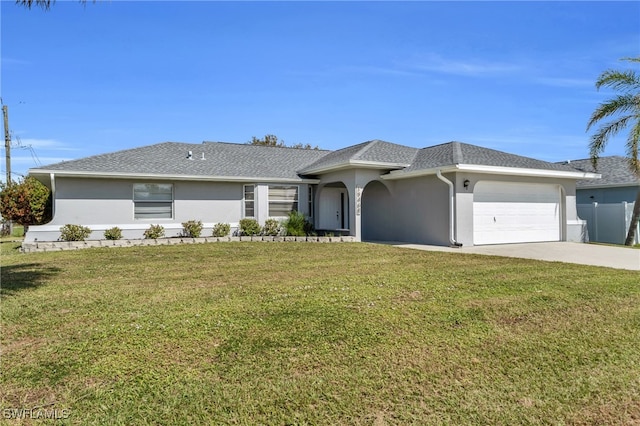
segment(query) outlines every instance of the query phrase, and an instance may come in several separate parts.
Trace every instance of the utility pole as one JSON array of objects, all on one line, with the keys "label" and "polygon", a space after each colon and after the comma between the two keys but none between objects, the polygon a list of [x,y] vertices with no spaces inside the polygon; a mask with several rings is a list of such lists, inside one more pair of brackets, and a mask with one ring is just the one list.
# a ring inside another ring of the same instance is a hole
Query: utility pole
[{"label": "utility pole", "polygon": [[[9,185],[11,182],[11,167],[10,150],[11,140],[10,133],[8,125],[8,108],[6,105],[2,105],[3,116],[4,118],[5,142],[6,170],[6,185]],[[8,233],[9,237],[13,235],[13,224],[11,220],[7,220],[7,221],[2,227],[2,234]]]},{"label": "utility pole", "polygon": [[4,120],[5,141],[6,173],[6,183],[7,185],[11,183],[11,159],[10,150],[11,140],[9,128],[8,123],[9,125],[8,118],[8,107],[5,105],[3,105],[2,108]]}]

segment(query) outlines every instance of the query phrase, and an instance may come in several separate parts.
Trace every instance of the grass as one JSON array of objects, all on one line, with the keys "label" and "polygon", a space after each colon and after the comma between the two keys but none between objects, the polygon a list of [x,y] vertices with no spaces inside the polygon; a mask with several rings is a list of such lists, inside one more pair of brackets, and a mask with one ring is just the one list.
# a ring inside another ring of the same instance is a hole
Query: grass
[{"label": "grass", "polygon": [[634,245],[628,246],[621,244],[606,243],[598,242],[590,242],[589,244],[597,245],[601,245],[615,247],[625,248],[636,249],[640,249],[640,244],[636,244]]},{"label": "grass", "polygon": [[5,241],[13,241],[18,239],[22,239],[24,236],[24,227],[21,225],[14,224],[13,229],[11,235],[3,236],[5,237],[0,237],[0,242]]},{"label": "grass", "polygon": [[640,419],[640,284],[638,272],[525,260],[409,250],[370,244],[242,243],[102,249],[19,255],[15,244],[5,243],[2,248],[2,289],[0,409],[44,407],[70,411],[60,424],[252,424],[353,424],[357,425],[412,424],[637,424]]}]

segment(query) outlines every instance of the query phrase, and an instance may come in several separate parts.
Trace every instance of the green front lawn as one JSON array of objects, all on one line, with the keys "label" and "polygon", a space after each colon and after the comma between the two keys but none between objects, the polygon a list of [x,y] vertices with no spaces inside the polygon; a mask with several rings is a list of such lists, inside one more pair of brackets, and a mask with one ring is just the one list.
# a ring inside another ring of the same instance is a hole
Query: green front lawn
[{"label": "green front lawn", "polygon": [[3,241],[21,239],[24,237],[24,227],[21,225],[14,224],[13,227],[13,232],[9,235],[4,236],[0,236],[0,242]]},{"label": "green front lawn", "polygon": [[627,424],[640,421],[640,276],[637,272],[505,258],[417,251],[370,244],[236,243],[103,249],[19,255],[14,244],[4,243],[2,249],[0,408],[6,418],[9,409],[33,408],[67,410],[60,424],[265,424],[274,425],[297,424],[492,424]]}]

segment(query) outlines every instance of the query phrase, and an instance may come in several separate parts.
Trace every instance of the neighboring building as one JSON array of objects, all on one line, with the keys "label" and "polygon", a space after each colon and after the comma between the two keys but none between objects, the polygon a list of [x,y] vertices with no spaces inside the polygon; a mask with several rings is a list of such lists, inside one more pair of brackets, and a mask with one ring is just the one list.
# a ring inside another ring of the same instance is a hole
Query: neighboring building
[{"label": "neighboring building", "polygon": [[573,160],[567,163],[576,170],[591,173],[597,173],[601,175],[601,179],[593,180],[580,180],[576,182],[577,198],[577,204],[586,204],[594,202],[605,203],[619,203],[624,202],[631,203],[635,202],[638,190],[640,190],[640,179],[630,170],[628,159],[622,156],[606,156],[598,159],[597,170],[595,170],[590,159]]},{"label": "neighboring building", "polygon": [[[630,170],[627,157],[619,156],[600,157],[597,163],[597,170],[595,170],[590,159],[574,160],[566,163],[578,171],[601,174],[601,179],[595,180],[580,180],[576,182],[576,196],[579,217],[587,221],[589,241],[623,244],[626,238],[633,210],[637,195],[640,190],[640,179]],[[636,243],[640,243],[640,229],[636,234]]]},{"label": "neighboring building", "polygon": [[284,219],[289,211],[298,210],[307,215],[318,230],[354,235],[356,240],[391,241],[443,245],[469,245],[548,241],[581,241],[585,230],[576,213],[576,180],[598,178],[597,174],[579,171],[567,165],[547,162],[458,142],[452,142],[420,149],[377,140],[373,140],[334,151],[312,150],[210,142],[191,144],[169,142],[59,163],[30,170],[30,174],[53,190],[54,216],[50,224],[30,227],[25,241],[49,241],[58,239],[60,225],[81,224],[93,229],[92,239],[101,239],[105,229],[118,225],[126,238],[140,238],[150,224],[163,224],[168,236],[179,235],[183,221],[201,220],[209,230],[215,223],[226,222],[236,226],[241,218],[252,217],[263,223],[268,218]]}]

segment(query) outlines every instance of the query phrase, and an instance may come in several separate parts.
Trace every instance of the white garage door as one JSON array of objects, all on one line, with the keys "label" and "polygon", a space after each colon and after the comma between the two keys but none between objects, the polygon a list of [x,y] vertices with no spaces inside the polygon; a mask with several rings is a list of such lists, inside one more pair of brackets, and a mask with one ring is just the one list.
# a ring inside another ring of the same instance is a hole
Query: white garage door
[{"label": "white garage door", "polygon": [[474,216],[473,220],[474,232],[474,245],[530,242],[559,241],[561,237],[560,227],[561,217],[560,189],[558,185],[527,183],[511,183],[487,181],[481,181],[476,184],[474,190]]}]

